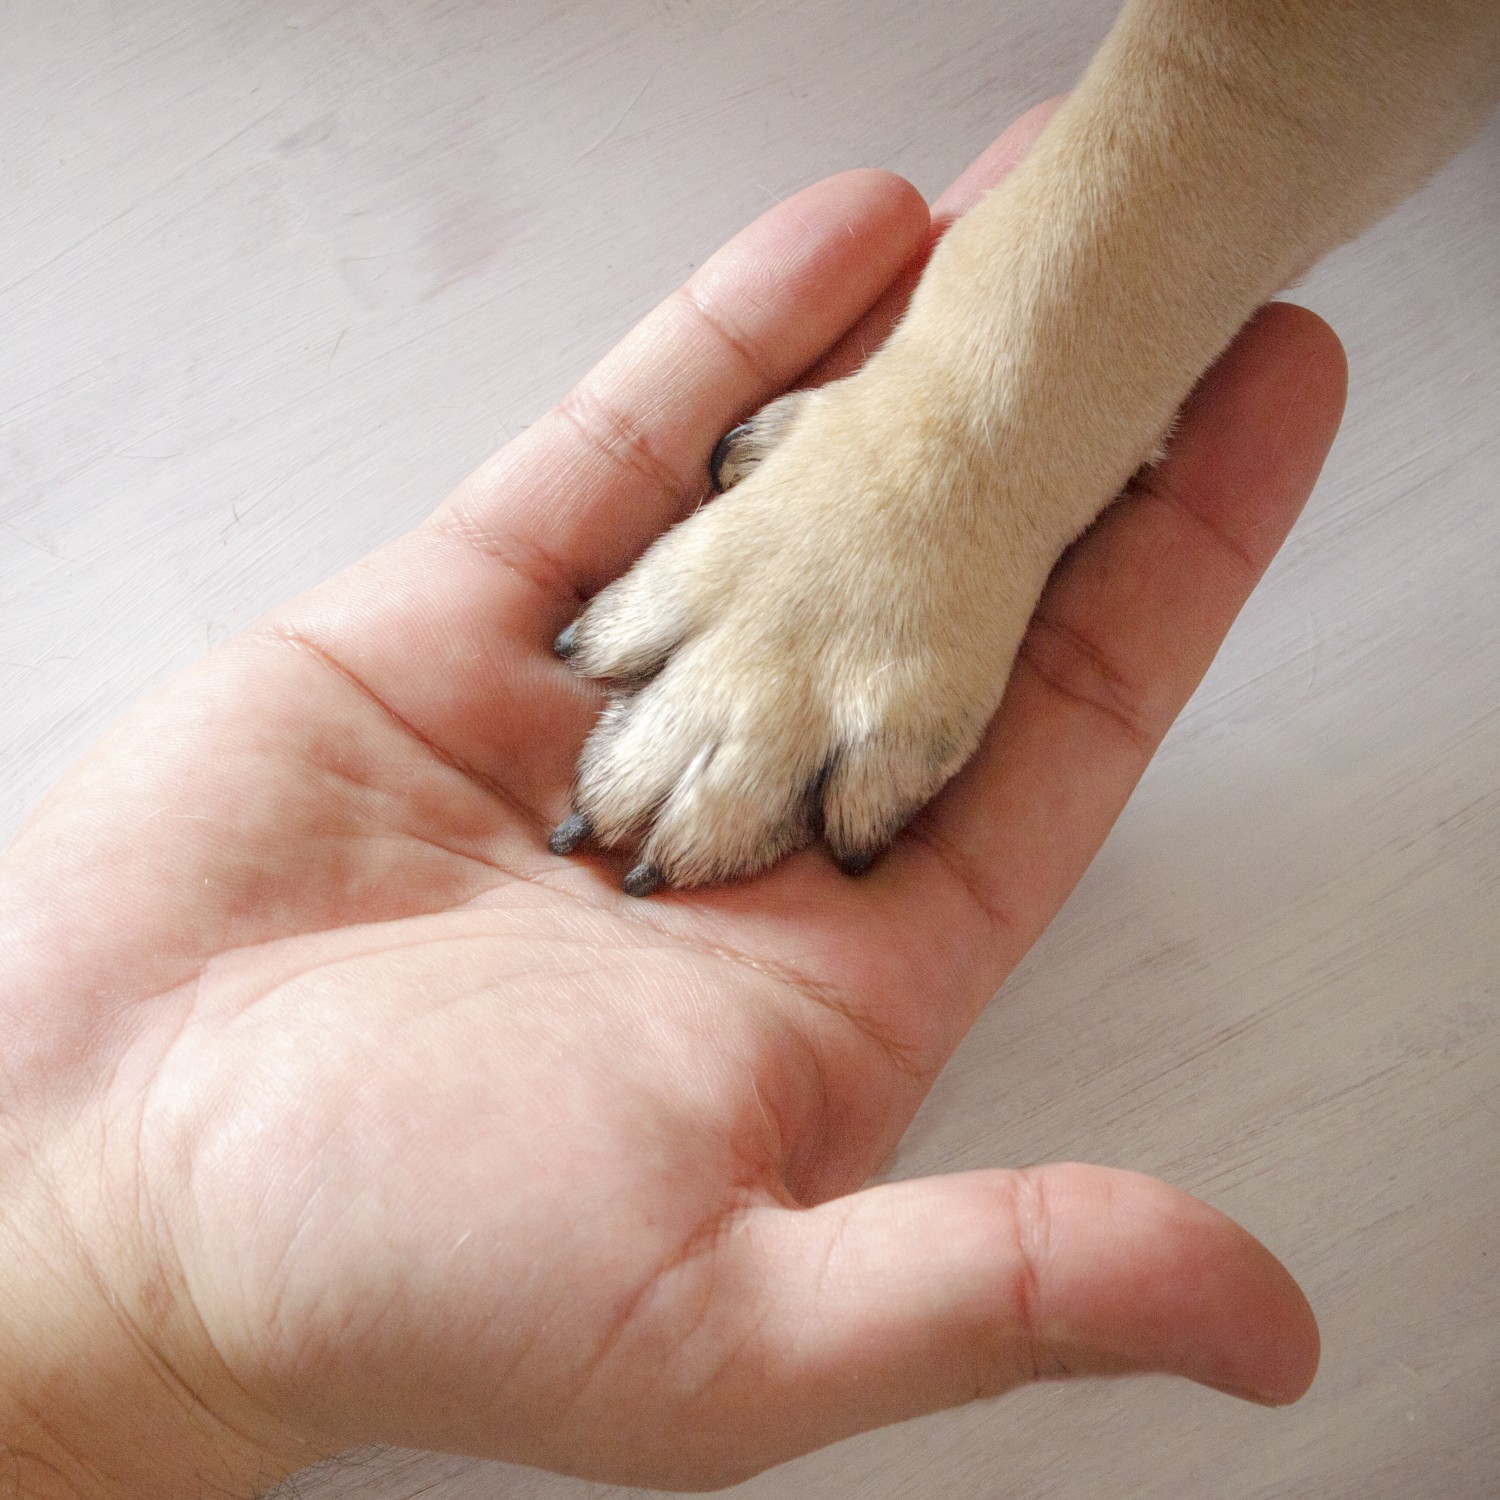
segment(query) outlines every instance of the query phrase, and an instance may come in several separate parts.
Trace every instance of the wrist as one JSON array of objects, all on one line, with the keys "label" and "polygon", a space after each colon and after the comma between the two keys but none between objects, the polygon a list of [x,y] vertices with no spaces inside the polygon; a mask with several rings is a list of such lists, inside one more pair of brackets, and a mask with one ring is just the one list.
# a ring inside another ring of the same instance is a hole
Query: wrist
[{"label": "wrist", "polygon": [[323,1455],[288,1438],[247,1399],[201,1329],[195,1339],[187,1300],[167,1268],[121,1252],[110,1238],[92,1235],[66,1211],[30,1152],[0,1152],[0,1480],[0,1495],[18,1500],[128,1500],[137,1496],[168,1500],[211,1492],[250,1497]]}]

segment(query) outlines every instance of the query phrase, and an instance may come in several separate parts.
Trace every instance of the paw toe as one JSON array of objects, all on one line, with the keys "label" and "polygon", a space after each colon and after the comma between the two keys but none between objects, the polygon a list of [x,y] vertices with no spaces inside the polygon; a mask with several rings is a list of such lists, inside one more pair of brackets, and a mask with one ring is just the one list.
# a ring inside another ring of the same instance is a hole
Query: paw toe
[{"label": "paw toe", "polygon": [[692,631],[693,614],[686,591],[667,557],[648,553],[637,568],[596,595],[581,615],[559,634],[553,649],[583,676],[625,683],[640,683],[655,675]]},{"label": "paw toe", "polygon": [[869,868],[916,813],[935,795],[976,747],[978,729],[955,735],[951,727],[929,726],[896,728],[865,736],[845,749],[830,769],[823,792],[822,813],[824,837],[837,864],[847,874],[860,874]]},{"label": "paw toe", "polygon": [[701,885],[740,877],[762,869],[811,840],[814,830],[810,767],[817,755],[788,745],[770,724],[761,729],[741,725],[690,765],[657,812],[643,855],[662,869],[673,885]]},{"label": "paw toe", "polygon": [[613,694],[581,754],[572,803],[598,843],[614,848],[638,834],[649,825],[692,761],[696,741],[691,726],[675,720],[670,702],[664,700],[659,679],[635,694]]}]

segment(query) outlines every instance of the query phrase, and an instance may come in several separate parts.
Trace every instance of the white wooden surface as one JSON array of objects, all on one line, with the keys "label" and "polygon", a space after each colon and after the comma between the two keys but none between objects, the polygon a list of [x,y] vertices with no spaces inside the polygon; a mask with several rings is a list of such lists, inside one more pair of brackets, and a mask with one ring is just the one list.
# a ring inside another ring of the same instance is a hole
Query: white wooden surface
[{"label": "white wooden surface", "polygon": [[[417,520],[479,459],[541,411],[656,298],[773,197],[846,165],[884,164],[933,193],[1017,111],[1073,80],[1110,18],[1108,0],[509,0],[258,0],[3,0],[0,40],[0,837],[97,731],[147,688],[272,604]],[[1500,1495],[1500,191],[1500,129],[1494,127],[1436,183],[1300,290],[1344,335],[1354,370],[1348,423],[1311,509],[1083,886],[954,1060],[911,1132],[898,1165],[911,1173],[1066,1156],[1163,1174],[1237,1216],[1285,1256],[1319,1308],[1327,1352],[1318,1384],[1297,1409],[1269,1413],[1166,1380],[1045,1389],[852,1441],[749,1483],[746,1499],[1334,1497],[1458,1500]],[[301,1479],[304,1497],[571,1500],[620,1492],[502,1466],[379,1453]]]}]

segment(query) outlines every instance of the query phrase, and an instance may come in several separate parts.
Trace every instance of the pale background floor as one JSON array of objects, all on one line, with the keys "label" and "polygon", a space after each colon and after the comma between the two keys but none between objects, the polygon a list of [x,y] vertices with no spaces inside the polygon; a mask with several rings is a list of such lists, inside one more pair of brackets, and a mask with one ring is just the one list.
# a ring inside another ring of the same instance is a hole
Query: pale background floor
[{"label": "pale background floor", "polygon": [[[771,200],[837,168],[881,164],[934,193],[1018,111],[1073,81],[1110,18],[1106,0],[373,0],[4,0],[0,29],[0,836],[106,723],[149,687],[267,607],[418,520],[471,467],[550,404],[637,316]],[[911,1130],[897,1167],[912,1173],[1070,1156],[1158,1173],[1235,1215],[1283,1255],[1319,1309],[1327,1352],[1315,1390],[1297,1409],[1270,1413],[1165,1380],[1044,1389],[852,1441],[745,1485],[746,1499],[1337,1497],[1450,1500],[1500,1496],[1500,128],[1493,126],[1440,180],[1296,294],[1335,323],[1352,355],[1349,419],[1311,508],[1078,893],[972,1033]],[[577,1500],[623,1493],[492,1464],[378,1453],[300,1480],[302,1495]]]}]

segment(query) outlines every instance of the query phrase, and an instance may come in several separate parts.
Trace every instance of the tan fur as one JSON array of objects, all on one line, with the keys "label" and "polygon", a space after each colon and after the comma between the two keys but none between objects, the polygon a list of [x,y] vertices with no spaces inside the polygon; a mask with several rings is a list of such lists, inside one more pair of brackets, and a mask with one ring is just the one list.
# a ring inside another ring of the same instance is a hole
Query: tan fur
[{"label": "tan fur", "polygon": [[1088,73],[1018,170],[945,236],[898,331],[858,374],[823,389],[783,398],[731,443],[724,476],[741,483],[663,538],[583,614],[571,649],[577,667],[621,687],[584,751],[574,800],[593,832],[608,845],[646,832],[638,887],[718,881],[751,873],[823,831],[836,855],[860,865],[969,757],[996,706],[1029,616],[1054,561],[1152,452],[1190,388],[1259,304],[1404,198],[1478,130],[1500,90],[1500,0],[1130,0]]}]

